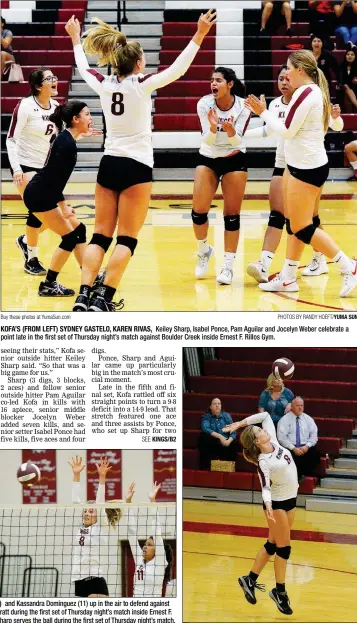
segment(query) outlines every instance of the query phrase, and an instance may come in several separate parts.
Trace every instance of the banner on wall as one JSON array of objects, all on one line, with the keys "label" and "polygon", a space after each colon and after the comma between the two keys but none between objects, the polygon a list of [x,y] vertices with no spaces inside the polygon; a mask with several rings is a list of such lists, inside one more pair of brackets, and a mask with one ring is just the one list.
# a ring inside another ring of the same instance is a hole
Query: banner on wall
[{"label": "banner on wall", "polygon": [[108,458],[111,469],[108,473],[106,480],[106,490],[105,497],[106,501],[122,499],[122,461],[121,450],[87,450],[87,500],[95,500],[97,491],[98,481],[98,472],[95,464],[99,464],[101,458]]},{"label": "banner on wall", "polygon": [[41,473],[41,478],[37,485],[30,487],[23,487],[23,504],[42,504],[57,503],[56,470],[56,450],[52,449],[46,450],[28,450],[24,449],[22,452],[22,464],[30,461],[37,465]]},{"label": "banner on wall", "polygon": [[172,501],[176,501],[176,450],[153,450],[153,480],[162,484],[156,499],[157,502]]}]

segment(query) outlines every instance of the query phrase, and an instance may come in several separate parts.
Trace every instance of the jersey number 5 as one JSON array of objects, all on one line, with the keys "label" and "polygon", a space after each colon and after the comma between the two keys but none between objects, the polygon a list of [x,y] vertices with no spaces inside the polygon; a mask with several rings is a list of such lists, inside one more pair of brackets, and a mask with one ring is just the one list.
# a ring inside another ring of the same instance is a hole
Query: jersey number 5
[{"label": "jersey number 5", "polygon": [[123,94],[118,92],[112,94],[112,102],[111,111],[113,115],[119,116],[123,114],[124,112]]}]

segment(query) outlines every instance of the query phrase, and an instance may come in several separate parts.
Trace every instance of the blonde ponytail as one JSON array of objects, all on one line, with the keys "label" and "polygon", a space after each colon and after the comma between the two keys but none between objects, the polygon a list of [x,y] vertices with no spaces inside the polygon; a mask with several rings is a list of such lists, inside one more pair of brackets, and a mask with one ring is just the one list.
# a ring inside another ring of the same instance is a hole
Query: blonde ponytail
[{"label": "blonde ponytail", "polygon": [[246,460],[255,464],[258,465],[258,458],[261,452],[255,442],[256,437],[255,432],[255,426],[251,425],[246,427],[243,431],[240,436],[240,442],[243,446],[243,455]]},{"label": "blonde ponytail", "polygon": [[322,93],[323,101],[323,120],[324,132],[326,133],[329,125],[330,111],[330,96],[328,84],[324,74],[318,67],[316,59],[312,52],[308,50],[297,50],[290,54],[289,59],[291,63],[294,67],[303,69],[308,76],[312,79],[314,83],[318,85]]},{"label": "blonde ponytail", "polygon": [[98,18],[91,20],[99,25],[88,30],[84,33],[85,39],[83,45],[84,51],[91,55],[96,54],[98,57],[98,66],[105,66],[108,64],[113,65],[115,73],[122,75],[128,75],[133,72],[137,61],[141,59],[143,51],[139,43],[134,41],[127,41],[126,35]]},{"label": "blonde ponytail", "polygon": [[323,101],[323,114],[324,132],[326,133],[328,129],[329,125],[331,105],[329,88],[327,80],[324,74],[320,68],[317,68],[316,80],[314,80],[319,87],[322,93]]}]

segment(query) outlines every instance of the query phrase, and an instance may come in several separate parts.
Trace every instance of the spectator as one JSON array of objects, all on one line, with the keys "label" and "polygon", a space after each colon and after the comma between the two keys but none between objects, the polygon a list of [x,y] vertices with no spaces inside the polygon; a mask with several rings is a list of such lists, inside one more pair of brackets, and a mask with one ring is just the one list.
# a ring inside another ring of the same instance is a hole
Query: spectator
[{"label": "spectator", "polygon": [[15,59],[13,55],[13,51],[11,46],[13,35],[11,31],[6,28],[6,23],[5,19],[1,16],[1,78],[3,77],[6,66],[6,63],[10,62],[14,62]]},{"label": "spectator", "polygon": [[304,413],[304,400],[300,397],[295,397],[291,403],[291,409],[287,414],[283,416],[279,422],[277,430],[277,437],[280,444],[284,447],[290,450],[297,468],[299,479],[300,480],[305,476],[312,475],[320,460],[320,454],[316,447],[318,439],[318,432],[317,427],[312,417]]},{"label": "spectator", "polygon": [[290,4],[290,0],[262,0],[262,8],[261,25],[260,34],[266,34],[267,30],[266,27],[267,23],[271,16],[274,11],[276,17],[280,9],[281,15],[285,17],[286,25],[287,30],[286,31],[289,36],[293,35],[292,34],[291,27],[292,16],[292,12]]},{"label": "spectator", "polygon": [[344,150],[345,155],[352,167],[354,172],[354,175],[348,180],[351,181],[357,181],[357,140],[355,140],[345,145]]},{"label": "spectator", "polygon": [[311,44],[310,48],[314,55],[317,62],[318,67],[321,69],[325,76],[329,85],[331,91],[331,69],[334,74],[334,77],[337,81],[339,77],[339,66],[337,61],[332,54],[329,53],[324,47],[323,39],[316,35],[311,35]]},{"label": "spectator", "polygon": [[341,1],[334,1],[333,6],[337,20],[337,27],[334,33],[342,39],[346,46],[349,42],[356,46],[357,42],[357,0],[343,0]]},{"label": "spectator", "polygon": [[321,1],[313,0],[309,0],[308,4],[309,6],[309,13],[310,33],[329,38],[333,33],[335,29],[336,19],[335,12],[331,0],[325,0]]},{"label": "spectator", "polygon": [[356,59],[357,48],[356,47],[346,51],[344,60],[340,66],[339,87],[342,96],[340,104],[343,112],[350,113],[356,112],[357,108],[357,57]]},{"label": "spectator", "polygon": [[283,382],[275,377],[272,373],[267,379],[267,388],[261,393],[258,406],[258,412],[262,412],[267,411],[270,415],[274,423],[275,427],[286,411],[290,408],[290,404],[294,396],[291,390],[285,388]]},{"label": "spectator", "polygon": [[206,414],[202,417],[201,424],[201,433],[199,442],[200,458],[200,469],[206,470],[210,470],[210,464],[212,459],[217,459],[229,461],[236,461],[237,448],[236,433],[222,433],[222,429],[227,425],[232,423],[232,417],[226,412],[222,411],[222,405],[219,398],[214,398]]}]

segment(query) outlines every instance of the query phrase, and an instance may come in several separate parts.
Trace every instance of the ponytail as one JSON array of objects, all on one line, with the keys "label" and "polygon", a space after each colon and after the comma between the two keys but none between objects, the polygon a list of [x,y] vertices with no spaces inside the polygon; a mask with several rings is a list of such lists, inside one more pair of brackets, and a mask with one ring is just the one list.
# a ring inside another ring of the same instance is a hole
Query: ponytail
[{"label": "ponytail", "polygon": [[324,132],[326,133],[329,125],[330,111],[330,94],[327,80],[320,68],[319,70],[315,57],[311,51],[307,50],[298,50],[289,55],[289,59],[293,67],[303,69],[308,76],[312,79],[314,83],[318,85],[321,91],[323,100],[323,122]]},{"label": "ponytail", "polygon": [[331,105],[329,88],[327,80],[324,74],[320,68],[317,68],[316,80],[314,77],[314,81],[318,85],[322,93],[323,103],[323,117],[324,131],[326,135],[329,125]]},{"label": "ponytail", "polygon": [[98,56],[98,66],[105,66],[109,64],[113,66],[116,74],[124,75],[128,75],[133,72],[137,61],[141,59],[143,52],[140,43],[133,41],[127,41],[125,34],[117,30],[97,17],[92,20],[99,25],[91,28],[84,33],[85,39],[83,45],[84,51],[88,54],[94,54]]},{"label": "ponytail", "polygon": [[254,427],[255,426],[251,425],[246,427],[243,431],[240,436],[240,442],[243,446],[243,455],[246,460],[255,464],[258,465],[258,458],[261,452],[255,442],[256,437],[255,434]]},{"label": "ponytail", "polygon": [[53,113],[49,116],[49,120],[53,122],[56,126],[59,132],[62,132],[64,123],[67,128],[71,127],[73,118],[74,116],[78,116],[82,109],[88,105],[86,103],[78,100],[72,100],[69,102],[67,102],[62,105],[58,105]]},{"label": "ponytail", "polygon": [[218,67],[211,73],[221,73],[227,82],[233,82],[233,86],[231,88],[231,94],[243,98],[245,97],[246,91],[244,83],[238,79],[234,70],[230,68],[222,67]]}]

